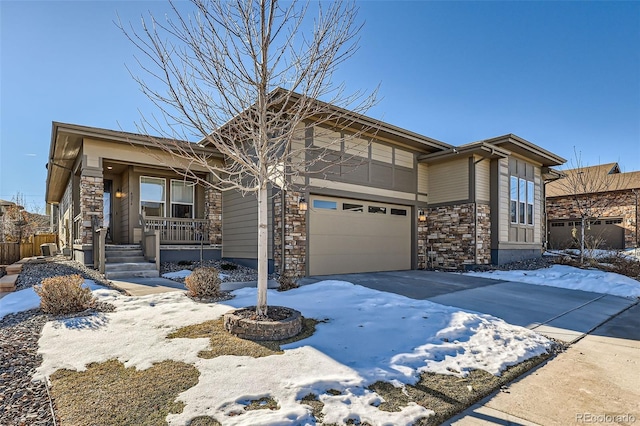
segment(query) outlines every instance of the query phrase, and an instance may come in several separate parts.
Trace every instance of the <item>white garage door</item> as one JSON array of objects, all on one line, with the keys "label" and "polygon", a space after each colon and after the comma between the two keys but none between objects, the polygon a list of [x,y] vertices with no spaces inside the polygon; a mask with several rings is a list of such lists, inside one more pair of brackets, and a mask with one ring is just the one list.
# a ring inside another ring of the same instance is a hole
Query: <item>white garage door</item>
[{"label": "white garage door", "polygon": [[311,196],[309,206],[310,213],[309,246],[310,275],[318,275],[411,269],[411,208],[407,206],[320,196]]}]

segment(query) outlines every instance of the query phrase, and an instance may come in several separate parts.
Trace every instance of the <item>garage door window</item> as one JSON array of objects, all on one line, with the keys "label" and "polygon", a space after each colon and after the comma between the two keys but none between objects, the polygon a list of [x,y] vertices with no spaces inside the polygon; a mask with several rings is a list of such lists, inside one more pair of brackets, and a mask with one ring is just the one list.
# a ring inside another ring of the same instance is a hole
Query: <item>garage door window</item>
[{"label": "garage door window", "polygon": [[324,200],[320,200],[316,199],[317,200],[313,200],[313,207],[317,209],[337,210],[337,202],[333,201]]},{"label": "garage door window", "polygon": [[385,207],[373,206],[369,206],[368,208],[368,212],[370,213],[379,214],[386,214],[387,208]]},{"label": "garage door window", "polygon": [[402,216],[406,216],[407,214],[407,210],[405,209],[399,209],[391,208],[390,212],[392,216],[393,215]]},{"label": "garage door window", "polygon": [[342,209],[346,211],[357,212],[364,212],[364,210],[363,205],[359,204],[343,203],[342,205]]}]

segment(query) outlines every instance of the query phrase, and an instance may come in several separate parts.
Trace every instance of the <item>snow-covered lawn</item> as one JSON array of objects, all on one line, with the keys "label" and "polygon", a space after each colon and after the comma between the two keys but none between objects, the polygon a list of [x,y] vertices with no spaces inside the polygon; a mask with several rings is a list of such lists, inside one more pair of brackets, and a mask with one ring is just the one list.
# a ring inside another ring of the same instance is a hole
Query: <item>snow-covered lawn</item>
[{"label": "snow-covered lawn", "polygon": [[565,265],[554,265],[548,268],[533,270],[497,271],[481,272],[472,272],[468,274],[489,278],[557,287],[601,293],[630,298],[640,297],[640,282],[628,277],[619,274],[592,269],[587,270]]},{"label": "snow-covered lawn", "polygon": [[[11,293],[0,299],[0,319],[9,314],[38,308],[40,303],[39,297],[31,287],[23,290]],[[104,288],[91,280],[85,280],[83,285],[88,287],[93,290]]]},{"label": "snow-covered lawn", "polygon": [[[99,299],[117,306],[115,312],[48,322],[44,327],[39,344],[43,362],[35,375],[35,379],[45,379],[58,369],[84,370],[87,364],[116,358],[127,366],[145,369],[162,360],[181,361],[195,366],[200,372],[199,383],[177,397],[186,404],[183,413],[168,415],[169,424],[184,424],[198,415],[213,416],[226,425],[312,424],[311,408],[299,401],[309,393],[317,394],[322,402],[325,422],[343,423],[350,418],[375,424],[408,424],[431,413],[428,409],[412,403],[397,413],[376,409],[382,398],[366,387],[380,379],[399,385],[417,382],[420,372],[426,371],[464,376],[472,369],[481,369],[497,375],[507,367],[547,351],[552,344],[549,340],[527,329],[511,325],[495,317],[473,313],[425,301],[419,301],[338,281],[326,281],[285,292],[269,291],[269,304],[298,308],[305,316],[327,321],[318,324],[314,335],[304,340],[284,346],[284,354],[260,358],[225,356],[209,359],[197,358],[198,351],[208,349],[209,339],[165,338],[174,329],[217,318],[230,309],[255,304],[256,288],[237,289],[235,299],[219,304],[197,304],[180,292],[129,298],[107,288],[93,291]],[[235,415],[246,401],[271,395],[278,403],[281,409],[245,411],[243,415]],[[331,389],[341,390],[340,396],[326,393]]]}]

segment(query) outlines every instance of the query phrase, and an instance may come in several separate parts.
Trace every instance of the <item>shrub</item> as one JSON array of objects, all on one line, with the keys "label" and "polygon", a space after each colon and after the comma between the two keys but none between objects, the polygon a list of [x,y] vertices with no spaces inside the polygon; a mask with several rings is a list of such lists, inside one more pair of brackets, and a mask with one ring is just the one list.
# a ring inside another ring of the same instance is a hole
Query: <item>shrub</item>
[{"label": "shrub", "polygon": [[232,263],[221,263],[220,265],[220,269],[227,271],[231,270],[235,270],[239,267],[238,266]]},{"label": "shrub", "polygon": [[210,267],[201,267],[195,269],[185,280],[185,284],[188,290],[188,294],[193,297],[203,298],[218,297],[222,295],[220,288],[221,281],[219,277],[219,272],[216,268]]},{"label": "shrub", "polygon": [[300,287],[297,282],[299,278],[297,275],[285,272],[285,273],[279,276],[278,279],[279,286],[278,291],[286,291]]},{"label": "shrub", "polygon": [[90,289],[82,286],[84,278],[76,273],[75,275],[58,276],[46,278],[42,280],[42,284],[33,288],[40,298],[40,307],[44,312],[56,315],[61,314],[68,314],[82,311],[95,305],[95,299],[92,294]]}]

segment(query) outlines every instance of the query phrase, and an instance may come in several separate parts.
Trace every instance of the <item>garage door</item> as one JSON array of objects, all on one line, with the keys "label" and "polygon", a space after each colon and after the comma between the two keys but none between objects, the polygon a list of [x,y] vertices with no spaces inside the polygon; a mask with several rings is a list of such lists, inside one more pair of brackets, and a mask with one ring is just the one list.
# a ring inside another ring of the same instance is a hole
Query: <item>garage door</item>
[{"label": "garage door", "polygon": [[[599,241],[599,248],[624,249],[624,229],[622,226],[623,219],[619,218],[603,218],[591,222],[590,226],[585,233],[585,237],[594,238]],[[550,245],[553,249],[572,247],[576,247],[576,242],[573,241],[572,232],[573,228],[576,228],[577,238],[580,239],[580,233],[581,221],[550,221]]]},{"label": "garage door", "polygon": [[309,246],[309,267],[311,275],[399,270],[411,269],[411,208],[406,206],[331,197],[311,196],[309,206],[310,213]]}]

